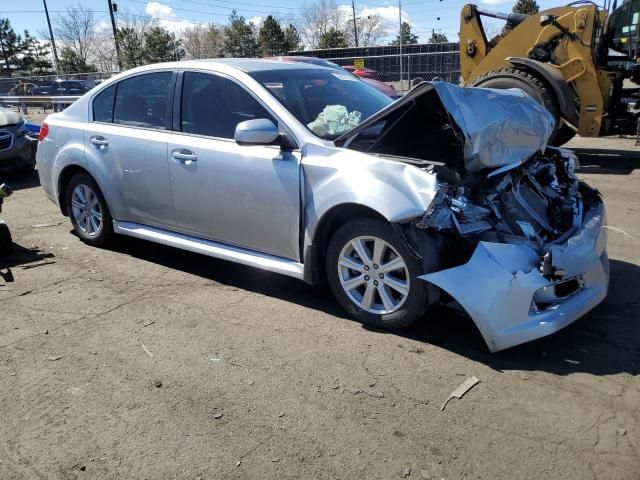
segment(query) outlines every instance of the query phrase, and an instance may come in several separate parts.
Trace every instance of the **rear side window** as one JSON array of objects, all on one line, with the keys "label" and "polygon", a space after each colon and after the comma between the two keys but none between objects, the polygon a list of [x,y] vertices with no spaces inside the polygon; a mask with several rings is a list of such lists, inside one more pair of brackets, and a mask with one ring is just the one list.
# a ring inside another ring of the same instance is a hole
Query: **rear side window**
[{"label": "rear side window", "polygon": [[116,85],[112,85],[104,90],[96,96],[93,102],[93,119],[97,122],[101,122],[112,123],[116,88]]},{"label": "rear side window", "polygon": [[181,132],[228,139],[233,139],[236,126],[242,121],[262,118],[272,120],[277,126],[277,122],[256,99],[238,84],[226,78],[211,74],[195,72],[185,72],[183,83],[181,103]]},{"label": "rear side window", "polygon": [[118,83],[115,102],[114,123],[141,127],[163,129],[167,129],[167,121],[169,98],[171,87],[172,72],[168,71],[139,75],[122,81]]}]

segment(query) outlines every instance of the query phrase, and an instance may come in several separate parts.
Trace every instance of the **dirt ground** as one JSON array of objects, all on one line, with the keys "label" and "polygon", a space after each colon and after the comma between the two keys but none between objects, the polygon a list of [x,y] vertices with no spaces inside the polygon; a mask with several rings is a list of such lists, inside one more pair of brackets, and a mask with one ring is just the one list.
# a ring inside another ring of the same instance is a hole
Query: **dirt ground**
[{"label": "dirt ground", "polygon": [[[640,153],[630,139],[579,140],[573,142],[582,162],[581,175],[604,193],[610,225],[628,232],[610,231],[611,287],[608,298],[588,315],[552,337],[490,355],[470,320],[440,308],[408,331],[393,333],[370,330],[346,318],[325,288],[314,288],[285,277],[124,237],[107,251],[88,247],[70,233],[71,226],[40,189],[36,175],[9,179],[18,190],[4,205],[3,217],[12,229],[17,252],[1,260],[0,303],[0,479],[198,479],[294,478],[317,479],[401,478],[452,479],[640,479]],[[440,411],[441,402],[467,377],[474,375],[482,382]]]}]

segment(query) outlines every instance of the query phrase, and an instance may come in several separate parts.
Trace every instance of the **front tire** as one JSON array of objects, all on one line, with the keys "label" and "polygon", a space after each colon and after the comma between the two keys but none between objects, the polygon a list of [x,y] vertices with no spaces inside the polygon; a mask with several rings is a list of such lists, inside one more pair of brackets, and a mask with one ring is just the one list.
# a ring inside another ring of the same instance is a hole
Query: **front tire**
[{"label": "front tire", "polygon": [[426,283],[416,278],[423,273],[420,261],[412,255],[402,239],[386,221],[370,218],[365,218],[348,222],[337,230],[329,242],[326,254],[326,270],[328,282],[335,297],[345,311],[350,315],[365,324],[388,329],[396,329],[405,327],[413,323],[424,314],[428,305]]},{"label": "front tire", "polygon": [[73,227],[77,235],[86,243],[93,246],[102,247],[108,244],[114,236],[112,218],[103,195],[94,179],[86,173],[80,173],[73,176],[67,185],[66,194],[66,204]]}]

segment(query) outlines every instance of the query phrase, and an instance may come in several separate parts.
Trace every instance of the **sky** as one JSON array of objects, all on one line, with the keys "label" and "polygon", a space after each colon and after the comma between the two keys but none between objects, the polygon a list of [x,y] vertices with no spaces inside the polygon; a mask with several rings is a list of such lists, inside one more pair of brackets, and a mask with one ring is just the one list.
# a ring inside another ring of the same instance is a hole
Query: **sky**
[{"label": "sky", "polygon": [[[298,23],[304,5],[310,4],[312,0],[229,0],[111,0],[117,2],[119,12],[141,15],[148,14],[159,19],[162,25],[173,31],[177,31],[196,23],[211,23],[225,24],[233,8],[241,15],[257,24],[270,13],[284,22]],[[450,41],[458,41],[459,19],[461,8],[469,0],[403,0],[402,5],[402,16],[404,21],[408,21],[421,42],[426,42],[434,29],[446,35]],[[33,35],[40,36],[39,33],[47,31],[46,19],[43,6],[43,0],[23,0],[16,2],[1,0],[0,17],[9,18],[15,30],[21,32],[26,29]],[[398,6],[397,0],[355,0],[356,14],[365,16],[375,14],[381,15],[391,38],[395,38],[399,23]],[[107,0],[46,0],[49,11],[52,17],[69,7],[80,4],[94,12],[98,22],[108,24],[109,20]],[[482,9],[507,12],[511,10],[515,0],[476,0]],[[541,9],[564,5],[571,0],[538,0]],[[350,0],[335,0],[343,9],[351,9]]]}]

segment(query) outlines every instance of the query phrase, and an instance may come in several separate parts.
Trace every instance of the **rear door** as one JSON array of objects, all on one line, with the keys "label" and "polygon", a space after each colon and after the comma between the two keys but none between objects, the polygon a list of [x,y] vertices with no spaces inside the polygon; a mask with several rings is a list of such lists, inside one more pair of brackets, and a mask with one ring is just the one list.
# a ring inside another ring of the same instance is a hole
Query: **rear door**
[{"label": "rear door", "polygon": [[291,259],[299,259],[300,187],[299,182],[300,152],[283,151],[277,146],[239,146],[234,142],[235,126],[242,121],[259,118],[268,118],[277,125],[278,121],[253,94],[231,78],[206,72],[185,71],[176,91],[174,130],[169,142],[168,150],[172,189],[178,228],[185,233]]},{"label": "rear door", "polygon": [[91,159],[92,167],[103,170],[98,177],[105,179],[107,194],[114,219],[164,228],[173,228],[175,224],[167,158],[167,140],[169,135],[173,87],[175,80],[175,71],[159,71],[129,77],[104,90],[93,99],[93,119],[85,130],[85,152]]}]

